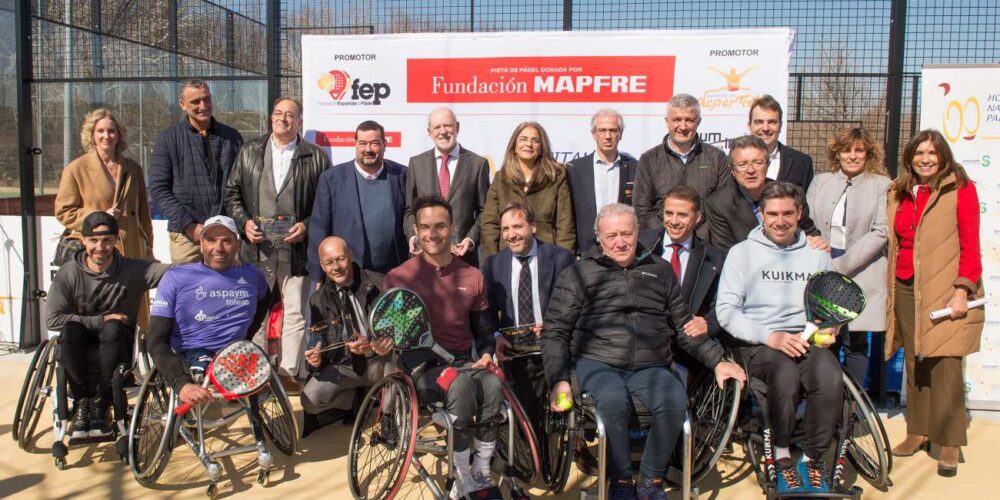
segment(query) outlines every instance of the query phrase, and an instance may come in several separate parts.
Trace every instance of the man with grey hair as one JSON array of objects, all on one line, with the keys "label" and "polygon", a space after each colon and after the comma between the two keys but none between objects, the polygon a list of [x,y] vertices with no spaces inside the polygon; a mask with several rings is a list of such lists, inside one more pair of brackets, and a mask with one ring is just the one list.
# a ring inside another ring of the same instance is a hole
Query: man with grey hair
[{"label": "man with grey hair", "polygon": [[633,201],[642,229],[658,229],[662,223],[663,203],[667,192],[676,185],[683,184],[693,187],[704,200],[717,190],[732,184],[727,158],[722,150],[700,140],[697,131],[701,121],[700,106],[696,98],[688,94],[676,94],[669,102],[665,119],[668,131],[662,142],[641,155],[635,176],[635,186]]},{"label": "man with grey hair", "polygon": [[158,211],[168,219],[171,259],[175,264],[201,261],[202,255],[199,247],[202,226],[206,219],[223,213],[223,194],[225,183],[243,141],[241,134],[234,129],[217,121],[213,116],[213,100],[207,82],[191,78],[182,84],[179,105],[186,115],[181,121],[162,131],[155,141],[149,171],[149,195]]},{"label": "man with grey hair", "polygon": [[[761,195],[766,185],[775,181],[766,178],[769,159],[766,143],[758,137],[751,134],[734,139],[730,146],[729,156],[732,174],[736,181],[735,185],[726,187],[715,192],[705,200],[704,209],[705,222],[698,230],[698,237],[726,253],[731,247],[747,238],[751,231],[761,223],[762,217],[760,206]],[[808,207],[804,206],[798,227],[804,231],[810,246],[827,251],[828,246],[808,214]]]},{"label": "man with grey hair", "polygon": [[593,114],[590,121],[592,135],[596,145],[595,152],[572,161],[568,172],[576,226],[577,248],[580,255],[584,255],[597,241],[590,229],[594,223],[598,210],[604,206],[613,203],[631,204],[634,180],[637,161],[632,156],[619,152],[618,147],[624,132],[624,119],[616,109],[604,108]]},{"label": "man with grey hair", "polygon": [[479,244],[480,224],[479,218],[485,205],[490,179],[489,164],[485,158],[461,146],[457,140],[460,124],[452,110],[446,107],[440,107],[428,114],[427,133],[434,145],[432,149],[410,158],[408,172],[406,179],[403,230],[409,241],[410,252],[414,254],[421,252],[415,232],[415,213],[413,207],[415,200],[421,197],[437,195],[448,201],[452,208],[455,227],[455,240],[451,245],[452,253],[478,268],[478,259],[475,247]]},{"label": "man with grey hair", "polygon": [[[661,258],[643,250],[638,240],[638,221],[633,207],[618,203],[604,206],[595,218],[599,245],[559,276],[545,313],[542,340],[543,362],[550,391],[550,408],[557,413],[566,410],[556,403],[560,398],[573,399],[569,375],[574,367],[582,391],[590,393],[607,430],[610,485],[609,498],[667,499],[661,483],[681,429],[687,407],[686,389],[671,370],[673,355],[671,346],[674,342],[704,365],[714,370],[719,385],[729,378],[745,381],[745,375],[738,365],[722,360],[723,348],[706,334],[708,325],[691,314],[670,265]],[[637,488],[633,487],[628,425],[633,398],[638,398],[653,416],[640,465],[640,482]]]}]

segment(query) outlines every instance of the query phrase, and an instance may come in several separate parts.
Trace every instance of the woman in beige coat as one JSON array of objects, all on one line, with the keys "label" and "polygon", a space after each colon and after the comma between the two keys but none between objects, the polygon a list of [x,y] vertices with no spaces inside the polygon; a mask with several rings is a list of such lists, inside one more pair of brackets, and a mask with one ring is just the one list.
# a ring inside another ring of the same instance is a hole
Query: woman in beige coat
[{"label": "woman in beige coat", "polygon": [[[983,296],[982,269],[979,234],[980,210],[975,186],[954,158],[948,144],[938,131],[924,130],[913,136],[903,151],[903,167],[889,190],[887,213],[889,270],[889,305],[885,359],[903,346],[907,385],[907,438],[892,450],[895,456],[911,456],[933,443],[941,446],[937,473],[948,478],[957,474],[959,447],[967,444],[965,396],[962,365],[964,356],[978,351],[985,318],[983,308],[968,309],[968,301]],[[930,312],[946,307],[952,308],[951,316],[938,320],[930,320]]]},{"label": "woman in beige coat", "polygon": [[555,161],[547,134],[540,124],[533,122],[523,122],[516,128],[509,141],[501,169],[496,175],[489,189],[481,221],[481,263],[490,255],[498,253],[506,247],[501,237],[499,223],[499,213],[510,203],[519,202],[530,206],[534,210],[537,229],[535,237],[544,242],[559,245],[573,252],[575,246],[576,234],[573,219],[573,210],[566,168]]},{"label": "woman in beige coat", "polygon": [[[126,147],[126,131],[115,114],[106,108],[97,108],[86,115],[81,128],[80,137],[84,154],[74,160],[64,168],[55,200],[55,217],[66,229],[67,237],[82,239],[80,232],[84,218],[94,211],[104,211],[117,218],[120,228],[120,240],[117,248],[122,255],[132,258],[153,259],[152,246],[152,226],[144,175],[140,165],[122,154]],[[133,321],[140,320],[140,326],[144,326],[148,311],[148,303],[144,301],[140,307],[139,318],[129,318]]]},{"label": "woman in beige coat", "polygon": [[886,174],[881,147],[861,128],[843,129],[833,136],[828,143],[827,156],[830,171],[817,175],[810,185],[807,196],[810,215],[825,240],[830,244],[834,270],[853,278],[865,292],[867,303],[863,313],[838,336],[835,352],[844,347],[844,365],[855,380],[863,384],[867,373],[869,347],[868,332],[881,336],[886,327],[887,233],[885,215],[888,188],[891,181]]}]

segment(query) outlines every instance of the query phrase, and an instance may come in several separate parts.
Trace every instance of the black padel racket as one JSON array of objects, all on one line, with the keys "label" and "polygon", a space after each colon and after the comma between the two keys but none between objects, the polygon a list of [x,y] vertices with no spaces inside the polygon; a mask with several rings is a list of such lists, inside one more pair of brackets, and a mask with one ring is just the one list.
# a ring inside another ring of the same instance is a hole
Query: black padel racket
[{"label": "black padel racket", "polygon": [[805,313],[807,322],[801,336],[803,340],[809,340],[815,332],[821,329],[841,326],[850,322],[857,318],[864,309],[866,302],[865,296],[859,285],[847,276],[833,271],[822,271],[812,275],[807,282],[804,294]]},{"label": "black padel racket", "polygon": [[444,361],[449,364],[455,360],[454,356],[435,342],[432,336],[429,315],[425,304],[417,294],[410,290],[402,288],[392,288],[381,295],[376,302],[370,314],[371,334],[373,338],[392,338],[396,349],[402,350],[425,349],[429,348]]}]

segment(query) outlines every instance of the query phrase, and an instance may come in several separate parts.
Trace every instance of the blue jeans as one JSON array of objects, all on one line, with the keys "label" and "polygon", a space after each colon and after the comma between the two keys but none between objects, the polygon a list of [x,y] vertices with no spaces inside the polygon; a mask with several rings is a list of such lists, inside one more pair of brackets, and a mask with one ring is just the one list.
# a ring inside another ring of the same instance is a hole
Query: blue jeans
[{"label": "blue jeans", "polygon": [[608,448],[609,476],[614,480],[632,478],[631,461],[629,455],[629,423],[633,412],[632,395],[642,402],[653,416],[640,464],[641,477],[653,479],[664,477],[678,438],[681,433],[687,407],[687,396],[683,385],[667,367],[653,367],[632,371],[616,368],[600,362],[581,357],[576,364],[576,373],[582,390],[589,393],[595,399],[597,412],[605,422]]},{"label": "blue jeans", "polygon": [[197,370],[198,373],[204,374],[208,366],[215,355],[215,351],[209,349],[197,348],[193,348],[178,353],[185,361],[191,370],[193,376]]}]

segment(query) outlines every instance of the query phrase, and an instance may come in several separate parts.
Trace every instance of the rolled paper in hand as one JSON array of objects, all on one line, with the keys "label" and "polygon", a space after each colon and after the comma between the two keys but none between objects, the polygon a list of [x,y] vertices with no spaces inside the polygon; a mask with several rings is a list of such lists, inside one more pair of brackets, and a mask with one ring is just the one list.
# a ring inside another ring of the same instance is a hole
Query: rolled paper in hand
[{"label": "rolled paper in hand", "polygon": [[[950,307],[947,307],[942,309],[933,311],[930,314],[930,319],[935,320],[941,319],[950,316],[953,311]],[[984,306],[988,300],[985,298],[980,298],[968,302],[968,308],[970,309]]]}]

